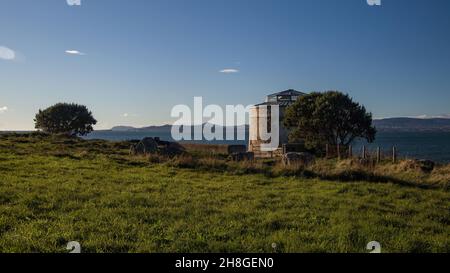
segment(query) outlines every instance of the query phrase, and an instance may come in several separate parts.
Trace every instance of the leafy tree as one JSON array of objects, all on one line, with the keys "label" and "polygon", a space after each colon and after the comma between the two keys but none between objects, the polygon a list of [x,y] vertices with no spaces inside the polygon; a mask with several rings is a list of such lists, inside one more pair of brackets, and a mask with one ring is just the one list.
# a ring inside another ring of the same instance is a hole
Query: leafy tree
[{"label": "leafy tree", "polygon": [[35,128],[51,134],[65,134],[71,136],[81,135],[82,136],[86,135],[93,131],[93,127],[97,122],[92,115],[86,106],[72,103],[58,103],[44,110],[39,110],[34,120],[35,122]]},{"label": "leafy tree", "polygon": [[350,145],[355,139],[360,138],[366,139],[370,143],[375,140],[376,130],[372,125],[372,114],[367,112],[365,107],[353,101],[349,96],[337,91],[330,91],[323,93],[315,92],[301,97],[291,106],[286,111],[284,121],[285,127],[292,129],[288,139],[292,142],[304,141],[306,148],[318,151],[323,151],[325,144],[336,145]]}]

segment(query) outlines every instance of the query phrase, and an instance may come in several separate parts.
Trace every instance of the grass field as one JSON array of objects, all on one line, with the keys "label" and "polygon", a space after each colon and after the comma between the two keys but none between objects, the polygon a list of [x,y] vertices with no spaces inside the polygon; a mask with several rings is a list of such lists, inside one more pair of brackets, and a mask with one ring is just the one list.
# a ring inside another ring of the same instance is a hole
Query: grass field
[{"label": "grass field", "polygon": [[245,172],[243,168],[220,159],[210,159],[210,167],[197,168],[185,166],[177,161],[160,161],[142,157],[132,157],[128,155],[129,144],[100,141],[87,141],[35,135],[2,135],[0,139],[0,252],[67,252],[65,248],[68,241],[79,241],[84,252],[273,252],[272,243],[277,243],[277,252],[367,252],[366,246],[369,241],[380,241],[383,252],[450,252],[450,194],[448,190],[448,174],[441,170],[433,176],[440,177],[436,183],[429,182],[429,177],[415,176],[419,181],[398,184],[399,179],[383,179],[377,183],[375,175],[369,182],[353,177],[350,182],[333,180],[333,176],[322,177],[303,174],[275,175],[264,172]]}]

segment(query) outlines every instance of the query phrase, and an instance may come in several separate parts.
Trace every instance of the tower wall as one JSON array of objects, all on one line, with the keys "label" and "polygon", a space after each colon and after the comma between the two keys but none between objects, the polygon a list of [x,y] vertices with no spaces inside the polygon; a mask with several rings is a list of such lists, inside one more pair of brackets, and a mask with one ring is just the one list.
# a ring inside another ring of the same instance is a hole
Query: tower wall
[{"label": "tower wall", "polygon": [[285,107],[280,107],[279,134],[280,139],[279,148],[277,151],[271,152],[261,151],[261,145],[267,142],[262,140],[259,134],[260,130],[268,131],[270,120],[270,111],[262,111],[260,106],[255,106],[250,109],[249,116],[249,151],[254,152],[256,157],[270,157],[280,155],[281,151],[282,144],[288,143],[288,137],[289,131],[284,127],[283,122]]}]

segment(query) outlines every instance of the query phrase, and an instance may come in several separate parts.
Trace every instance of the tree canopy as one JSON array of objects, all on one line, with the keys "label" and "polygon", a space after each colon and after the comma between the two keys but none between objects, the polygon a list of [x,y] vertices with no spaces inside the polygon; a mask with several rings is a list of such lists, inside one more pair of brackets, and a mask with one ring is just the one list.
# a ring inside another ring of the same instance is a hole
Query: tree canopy
[{"label": "tree canopy", "polygon": [[64,134],[72,136],[78,135],[83,136],[88,134],[93,131],[93,127],[97,122],[92,115],[86,106],[73,103],[58,103],[44,110],[39,110],[34,120],[35,122],[35,128],[51,134]]},{"label": "tree canopy", "polygon": [[304,141],[306,148],[317,150],[323,150],[326,144],[335,145],[350,145],[355,139],[360,138],[366,139],[370,143],[375,140],[376,130],[372,124],[372,114],[367,112],[365,107],[355,102],[347,95],[337,91],[330,91],[323,93],[315,92],[301,97],[292,105],[286,111],[284,119],[284,125],[292,130],[288,138],[292,142]]}]

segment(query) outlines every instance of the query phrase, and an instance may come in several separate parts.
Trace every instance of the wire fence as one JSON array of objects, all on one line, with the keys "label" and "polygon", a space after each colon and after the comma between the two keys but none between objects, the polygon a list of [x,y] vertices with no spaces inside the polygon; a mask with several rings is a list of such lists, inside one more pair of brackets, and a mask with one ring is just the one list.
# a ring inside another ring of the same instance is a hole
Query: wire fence
[{"label": "wire fence", "polygon": [[398,162],[398,150],[396,146],[394,146],[390,149],[383,149],[380,147],[376,147],[375,149],[371,149],[366,146],[363,146],[359,149],[355,150],[353,146],[333,145],[326,145],[325,150],[325,158],[331,159],[335,158],[340,159],[344,159],[357,158],[365,160],[369,160],[374,162],[379,163],[383,161],[390,161],[394,163]]}]

